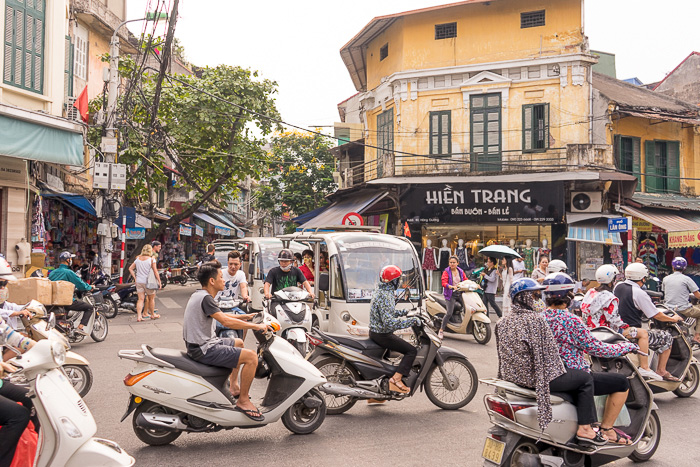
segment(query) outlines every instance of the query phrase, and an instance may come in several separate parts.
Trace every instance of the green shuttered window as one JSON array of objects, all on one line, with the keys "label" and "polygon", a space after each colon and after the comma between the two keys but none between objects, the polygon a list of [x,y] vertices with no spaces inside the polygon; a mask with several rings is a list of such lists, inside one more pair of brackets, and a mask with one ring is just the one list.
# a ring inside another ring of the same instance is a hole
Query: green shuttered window
[{"label": "green shuttered window", "polygon": [[616,134],[614,148],[616,168],[622,172],[634,175],[638,179],[638,183],[636,187],[636,191],[641,191],[641,183],[640,179],[641,171],[641,139],[637,137],[633,137],[618,135]]},{"label": "green shuttered window", "polygon": [[44,48],[45,40],[44,36],[45,0],[6,0],[5,7],[3,62],[3,82],[32,92],[43,93],[44,55]]},{"label": "green shuttered window", "polygon": [[523,114],[523,152],[538,152],[545,151],[549,146],[549,104],[530,104],[522,106]]},{"label": "green shuttered window", "polygon": [[664,141],[655,140],[651,141],[645,141],[645,191],[649,193],[680,193],[680,143],[677,141]]},{"label": "green shuttered window", "polygon": [[451,111],[429,112],[430,124],[430,155],[451,155]]}]

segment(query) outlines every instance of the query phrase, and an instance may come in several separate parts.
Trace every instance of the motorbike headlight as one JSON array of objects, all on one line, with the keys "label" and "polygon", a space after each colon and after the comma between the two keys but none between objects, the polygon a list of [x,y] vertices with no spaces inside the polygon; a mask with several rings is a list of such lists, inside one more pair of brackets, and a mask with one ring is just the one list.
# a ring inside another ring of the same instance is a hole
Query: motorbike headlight
[{"label": "motorbike headlight", "polygon": [[62,366],[65,362],[66,358],[66,351],[65,346],[61,343],[57,342],[53,342],[51,346],[53,360],[58,366]]},{"label": "motorbike headlight", "polygon": [[82,437],[82,433],[80,431],[72,421],[66,417],[62,417],[60,420],[63,428],[66,433],[72,438],[78,438]]}]

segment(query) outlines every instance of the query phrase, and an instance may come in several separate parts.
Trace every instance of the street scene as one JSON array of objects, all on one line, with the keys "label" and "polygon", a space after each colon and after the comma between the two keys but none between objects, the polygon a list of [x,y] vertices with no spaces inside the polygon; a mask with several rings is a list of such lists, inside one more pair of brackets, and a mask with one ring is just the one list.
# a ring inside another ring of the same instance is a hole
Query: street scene
[{"label": "street scene", "polygon": [[649,0],[609,2],[574,0],[391,0],[343,5],[312,0],[297,3],[166,0],[0,0],[4,44],[0,69],[0,467],[56,466],[315,465],[429,465],[579,467],[604,465],[699,466],[692,438],[700,406],[700,177],[700,51],[695,22],[700,6],[687,0],[665,9]]}]

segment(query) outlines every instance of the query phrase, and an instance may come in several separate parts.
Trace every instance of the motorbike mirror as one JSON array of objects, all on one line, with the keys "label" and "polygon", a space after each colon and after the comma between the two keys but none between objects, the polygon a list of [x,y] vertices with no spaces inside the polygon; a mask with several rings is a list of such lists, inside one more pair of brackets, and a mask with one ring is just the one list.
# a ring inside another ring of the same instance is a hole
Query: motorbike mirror
[{"label": "motorbike mirror", "polygon": [[56,321],[55,314],[52,312],[51,312],[48,318],[47,323],[47,330],[49,330],[54,329],[56,325]]},{"label": "motorbike mirror", "polygon": [[326,292],[329,290],[329,274],[327,273],[321,273],[319,279],[319,290]]}]

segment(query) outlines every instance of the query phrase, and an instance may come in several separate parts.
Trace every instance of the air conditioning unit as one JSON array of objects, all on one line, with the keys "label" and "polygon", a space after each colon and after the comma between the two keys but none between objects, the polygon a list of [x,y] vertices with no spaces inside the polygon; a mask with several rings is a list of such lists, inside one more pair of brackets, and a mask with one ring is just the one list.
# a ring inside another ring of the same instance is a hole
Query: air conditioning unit
[{"label": "air conditioning unit", "polygon": [[572,213],[600,213],[602,210],[602,192],[571,192],[571,200],[570,209]]},{"label": "air conditioning unit", "polygon": [[65,105],[66,111],[66,119],[74,121],[80,121],[80,115],[78,109],[74,105],[77,99],[76,97],[68,97]]}]

